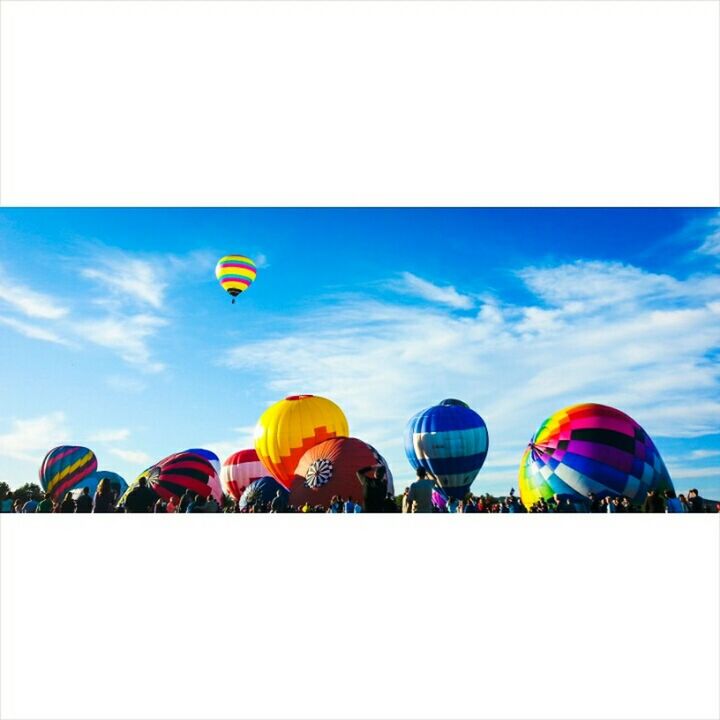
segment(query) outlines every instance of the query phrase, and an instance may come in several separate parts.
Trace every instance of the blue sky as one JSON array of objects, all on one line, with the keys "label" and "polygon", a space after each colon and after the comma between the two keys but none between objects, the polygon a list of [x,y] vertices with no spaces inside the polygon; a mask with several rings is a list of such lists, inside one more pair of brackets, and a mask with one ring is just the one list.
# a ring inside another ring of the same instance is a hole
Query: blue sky
[{"label": "blue sky", "polygon": [[[401,487],[412,475],[402,449],[404,423],[414,413],[447,397],[463,398],[486,419],[490,435],[490,453],[473,491],[503,492],[516,484],[517,465],[529,437],[547,415],[574,402],[605,402],[631,414],[653,436],[680,492],[695,486],[710,497],[720,497],[720,212],[702,209],[2,209],[0,215],[0,478],[15,486],[34,479],[45,451],[60,443],[84,444],[96,450],[100,467],[133,478],[151,462],[188,447],[208,446],[222,457],[252,444],[252,428],[264,408],[287,394],[311,392],[332,398],[345,410],[352,434],[373,443],[388,460]],[[213,277],[216,260],[225,253],[247,253],[260,264],[257,282],[233,306]]]}]

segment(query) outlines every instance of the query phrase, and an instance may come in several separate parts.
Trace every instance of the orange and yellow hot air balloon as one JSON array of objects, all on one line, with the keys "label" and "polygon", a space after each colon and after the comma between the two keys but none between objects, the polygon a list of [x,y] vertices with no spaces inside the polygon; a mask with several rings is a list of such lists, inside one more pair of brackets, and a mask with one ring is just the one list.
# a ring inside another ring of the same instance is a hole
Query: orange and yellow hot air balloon
[{"label": "orange and yellow hot air balloon", "polygon": [[255,449],[260,460],[276,479],[288,489],[291,485],[298,462],[306,451],[320,442],[336,437],[348,436],[349,432],[347,419],[341,409],[333,402],[323,397],[311,395],[292,395],[269,407],[260,418],[255,429]]}]

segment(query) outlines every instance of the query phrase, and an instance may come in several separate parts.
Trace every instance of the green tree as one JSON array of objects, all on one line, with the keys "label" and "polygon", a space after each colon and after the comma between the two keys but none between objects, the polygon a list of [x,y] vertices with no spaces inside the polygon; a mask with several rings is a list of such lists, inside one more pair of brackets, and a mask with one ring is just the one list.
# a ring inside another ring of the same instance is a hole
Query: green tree
[{"label": "green tree", "polygon": [[39,501],[43,498],[44,494],[42,488],[35,483],[26,483],[12,492],[13,500],[20,499],[28,500],[32,498]]}]

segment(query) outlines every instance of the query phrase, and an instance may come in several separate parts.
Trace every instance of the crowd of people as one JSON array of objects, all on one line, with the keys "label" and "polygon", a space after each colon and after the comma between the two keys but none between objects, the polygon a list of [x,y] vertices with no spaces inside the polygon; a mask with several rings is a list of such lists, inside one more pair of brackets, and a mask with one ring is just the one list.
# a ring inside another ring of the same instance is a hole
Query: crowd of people
[{"label": "crowd of people", "polygon": [[720,503],[710,503],[702,498],[696,488],[678,496],[672,489],[660,493],[650,489],[642,504],[634,504],[629,498],[621,496],[598,496],[590,492],[586,498],[554,495],[551,499],[540,499],[527,509],[512,489],[505,498],[468,494],[462,499],[441,494],[434,480],[421,468],[417,472],[417,478],[397,498],[387,491],[384,469],[380,466],[375,468],[362,468],[357,475],[363,489],[363,498],[335,495],[327,505],[306,503],[296,505],[289,502],[287,492],[280,490],[269,500],[260,494],[238,500],[226,495],[219,500],[211,495],[206,497],[189,489],[179,496],[161,497],[149,486],[146,478],[141,478],[122,499],[106,478],[102,480],[93,494],[87,486],[77,493],[68,492],[61,498],[55,498],[47,493],[13,496],[6,490],[0,491],[0,508],[7,513],[292,513],[525,513],[687,513],[720,512]]}]

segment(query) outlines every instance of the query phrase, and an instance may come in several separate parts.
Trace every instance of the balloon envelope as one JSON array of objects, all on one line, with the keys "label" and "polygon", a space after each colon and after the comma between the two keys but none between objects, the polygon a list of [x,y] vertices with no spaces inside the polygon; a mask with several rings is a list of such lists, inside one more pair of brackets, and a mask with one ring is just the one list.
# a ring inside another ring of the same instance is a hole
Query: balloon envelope
[{"label": "balloon envelope", "polygon": [[352,498],[356,502],[362,502],[364,494],[364,487],[357,477],[357,471],[362,468],[384,463],[373,447],[357,438],[337,437],[318,444],[305,452],[298,464],[290,489],[290,503],[297,506],[305,504],[329,506],[333,497],[337,495],[344,499]]},{"label": "balloon envelope", "polygon": [[218,456],[213,452],[209,450],[196,448],[194,449],[189,449],[183,452],[199,455],[209,461],[215,471],[215,475],[210,479],[211,493],[218,502],[222,501],[223,492],[220,478],[221,466]]},{"label": "balloon envelope", "polygon": [[223,464],[220,475],[223,491],[237,501],[241,499],[244,491],[251,483],[263,477],[268,476],[269,472],[258,458],[257,453],[253,448],[236,452],[227,458]]},{"label": "balloon envelope", "polygon": [[234,298],[238,295],[243,292],[252,284],[256,277],[257,273],[257,269],[253,260],[248,257],[241,255],[226,255],[219,260],[216,266],[215,273],[218,280],[222,288],[230,295]]},{"label": "balloon envelope", "polygon": [[102,470],[98,470],[81,481],[74,486],[73,491],[81,491],[85,486],[89,488],[90,496],[94,495],[101,480],[106,479],[108,480],[112,489],[116,494],[119,499],[128,489],[128,485],[124,478],[116,473]]},{"label": "balloon envelope", "polygon": [[252,481],[244,490],[239,500],[240,509],[244,509],[250,505],[257,503],[264,505],[270,504],[276,496],[279,490],[285,505],[287,504],[288,496],[288,492],[276,479],[269,476],[265,476]]},{"label": "balloon envelope", "polygon": [[290,487],[298,463],[305,452],[315,445],[328,439],[349,434],[348,423],[342,410],[333,402],[323,397],[311,395],[292,395],[268,408],[258,421],[255,431],[255,449],[260,460],[275,478],[286,488]]},{"label": "balloon envelope", "polygon": [[638,423],[626,414],[612,407],[591,403],[572,405],[557,412],[545,420],[534,435],[523,455],[519,472],[519,486],[522,502],[528,508],[542,498],[547,500],[555,494],[569,498],[573,501],[586,502],[590,491],[601,497],[609,495],[626,496],[633,502],[642,502],[650,487],[660,492],[674,487],[660,455],[651,439]]},{"label": "balloon envelope", "polygon": [[87,448],[79,446],[59,446],[50,451],[45,457],[39,471],[39,478],[42,488],[53,497],[57,499],[61,498],[79,483],[97,470],[97,459],[93,452]]},{"label": "balloon envelope", "polygon": [[481,416],[460,400],[448,399],[435,406],[425,409],[411,418],[406,427],[405,442],[406,455],[410,463],[416,470],[421,467],[434,478],[445,493],[458,498],[465,496],[487,457],[489,439],[487,428]]}]

